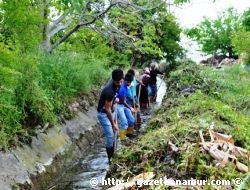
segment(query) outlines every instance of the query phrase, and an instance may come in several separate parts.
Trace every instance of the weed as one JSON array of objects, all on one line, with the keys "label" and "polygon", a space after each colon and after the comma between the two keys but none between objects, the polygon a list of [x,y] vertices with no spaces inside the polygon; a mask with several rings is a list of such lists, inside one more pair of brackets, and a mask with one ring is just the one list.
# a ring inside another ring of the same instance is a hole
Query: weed
[{"label": "weed", "polygon": [[[249,82],[250,73],[239,66],[228,67],[223,70],[217,70],[210,68],[206,68],[191,64],[184,64],[177,67],[177,70],[171,73],[168,79],[169,88],[168,95],[163,102],[162,106],[154,115],[148,124],[146,133],[142,135],[132,147],[126,147],[121,154],[119,150],[113,165],[120,164],[124,166],[119,170],[113,169],[114,176],[119,176],[119,177],[135,175],[134,171],[139,172],[143,172],[153,171],[157,177],[163,177],[165,176],[177,179],[190,179],[190,177],[209,180],[216,179],[225,179],[230,180],[238,177],[242,179],[247,175],[237,171],[234,163],[221,167],[216,166],[211,156],[204,151],[201,151],[198,144],[199,140],[199,130],[207,130],[210,126],[214,126],[214,130],[226,134],[232,135],[236,145],[240,146],[250,151],[250,135],[249,94],[250,87]],[[174,155],[168,148],[168,143],[170,139],[179,149],[178,153]],[[209,134],[204,134],[205,140],[210,140]],[[131,155],[137,155],[136,160],[132,161]],[[241,162],[248,165],[248,161],[241,159]],[[147,158],[147,163],[143,165],[143,158]],[[130,172],[119,173],[123,169]],[[206,186],[205,189],[214,189],[210,186]],[[184,89],[192,90],[187,93]],[[127,159],[129,155],[131,159]],[[172,160],[172,164],[168,160]]]}]

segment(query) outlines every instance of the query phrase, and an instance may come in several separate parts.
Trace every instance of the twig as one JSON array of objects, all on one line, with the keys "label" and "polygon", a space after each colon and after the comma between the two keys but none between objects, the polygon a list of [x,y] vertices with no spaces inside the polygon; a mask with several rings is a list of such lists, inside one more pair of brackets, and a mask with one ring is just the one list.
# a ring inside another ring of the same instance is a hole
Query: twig
[{"label": "twig", "polygon": [[53,186],[48,189],[48,190],[52,190],[56,188],[56,185]]}]

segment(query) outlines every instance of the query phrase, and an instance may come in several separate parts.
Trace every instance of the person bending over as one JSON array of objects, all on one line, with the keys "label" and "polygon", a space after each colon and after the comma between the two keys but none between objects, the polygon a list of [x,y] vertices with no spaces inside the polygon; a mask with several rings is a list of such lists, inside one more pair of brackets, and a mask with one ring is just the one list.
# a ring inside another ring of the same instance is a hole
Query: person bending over
[{"label": "person bending over", "polygon": [[114,137],[114,133],[118,130],[118,126],[115,120],[114,119],[113,109],[113,105],[115,102],[115,96],[117,93],[122,83],[123,79],[123,71],[119,69],[115,69],[112,73],[112,80],[109,81],[104,88],[101,93],[98,104],[97,113],[97,117],[102,127],[106,142],[106,149],[109,161],[109,164],[114,152],[114,141],[115,141]]},{"label": "person bending over", "polygon": [[157,74],[165,75],[164,74],[164,73],[158,70],[157,67],[157,63],[153,62],[152,64],[151,62],[150,69],[150,78],[148,86],[148,93],[150,101],[154,101],[156,100],[157,90],[157,85],[156,87],[157,79]]},{"label": "person bending over", "polygon": [[127,128],[129,127],[133,127],[135,122],[134,116],[133,116],[132,112],[134,112],[134,110],[132,106],[128,105],[126,101],[126,97],[128,96],[128,88],[130,87],[133,80],[133,75],[132,75],[129,73],[127,73],[123,82],[120,89],[119,89],[117,97],[119,100],[118,104],[117,105],[118,114],[118,118],[120,126],[120,139],[123,143],[124,141],[126,136]]}]

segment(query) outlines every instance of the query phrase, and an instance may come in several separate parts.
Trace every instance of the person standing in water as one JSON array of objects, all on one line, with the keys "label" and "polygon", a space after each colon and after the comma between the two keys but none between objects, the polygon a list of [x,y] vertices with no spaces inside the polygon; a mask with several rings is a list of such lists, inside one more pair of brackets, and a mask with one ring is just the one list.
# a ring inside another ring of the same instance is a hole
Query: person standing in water
[{"label": "person standing in water", "polygon": [[152,62],[150,66],[150,74],[149,72],[150,77],[148,87],[148,93],[150,101],[152,101],[152,102],[156,100],[157,90],[157,84],[156,86],[157,80],[157,74],[165,75],[164,74],[164,73],[158,70],[158,66],[156,62]]},{"label": "person standing in water", "polygon": [[105,144],[108,157],[110,163],[112,157],[114,152],[114,141],[115,141],[114,137],[114,133],[118,131],[118,126],[117,121],[114,120],[114,111],[113,106],[116,101],[118,101],[115,97],[117,93],[120,88],[123,81],[123,71],[120,69],[114,69],[112,73],[112,78],[104,88],[101,93],[98,104],[97,113],[97,117],[102,127],[106,142]]}]

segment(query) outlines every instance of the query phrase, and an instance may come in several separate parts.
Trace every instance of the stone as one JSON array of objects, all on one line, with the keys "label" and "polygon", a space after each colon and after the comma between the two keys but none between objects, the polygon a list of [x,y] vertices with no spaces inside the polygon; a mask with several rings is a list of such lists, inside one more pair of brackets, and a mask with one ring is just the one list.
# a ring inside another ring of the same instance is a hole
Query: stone
[{"label": "stone", "polygon": [[219,64],[219,66],[226,65],[234,65],[238,62],[234,59],[230,58],[226,58],[222,60]]}]

